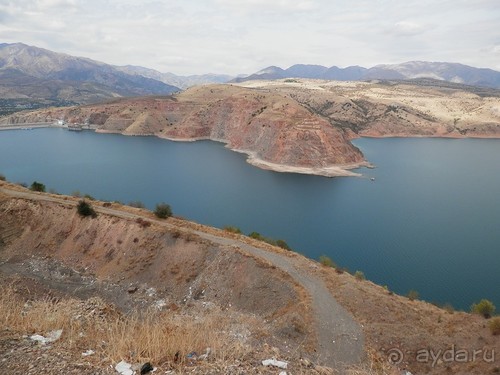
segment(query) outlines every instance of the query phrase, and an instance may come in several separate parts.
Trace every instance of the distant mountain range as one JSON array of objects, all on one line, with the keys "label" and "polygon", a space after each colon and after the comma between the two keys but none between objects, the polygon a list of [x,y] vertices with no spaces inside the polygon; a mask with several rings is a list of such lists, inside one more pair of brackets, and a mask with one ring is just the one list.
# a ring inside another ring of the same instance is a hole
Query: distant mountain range
[{"label": "distant mountain range", "polygon": [[126,65],[128,66],[115,67],[119,70],[128,74],[144,76],[171,85],[184,89],[197,85],[215,83],[225,83],[233,79],[235,76],[220,74],[207,74],[199,75],[181,76],[170,73],[162,73],[156,70],[137,66]]},{"label": "distant mountain range", "polygon": [[49,104],[56,104],[62,102],[87,103],[97,102],[109,98],[127,96],[138,96],[156,94],[170,94],[181,90],[177,87],[140,75],[126,73],[111,65],[85,58],[76,57],[26,45],[21,43],[14,44],[0,44],[0,97],[7,99],[43,99]]},{"label": "distant mountain range", "polygon": [[489,69],[481,69],[455,63],[419,62],[412,62],[390,65],[378,65],[369,69],[359,66],[352,66],[345,68],[298,64],[285,69],[274,66],[269,67],[251,75],[234,77],[221,74],[212,74],[180,76],[138,66],[115,66],[81,57],[77,57],[19,43],[10,44],[2,43],[0,47],[0,115],[14,112],[24,109],[75,104],[88,104],[118,97],[170,94],[192,86],[210,83],[241,82],[251,80],[271,80],[287,78],[302,78],[332,80],[404,80],[422,78],[429,78],[469,85],[493,88],[500,88],[500,72]]},{"label": "distant mountain range", "polygon": [[248,76],[234,79],[232,82],[242,82],[252,80],[271,80],[289,78],[302,78],[332,80],[348,81],[355,80],[404,80],[422,78],[429,78],[474,86],[478,86],[494,88],[500,88],[500,72],[491,69],[477,68],[457,63],[435,62],[412,61],[406,63],[386,65],[380,65],[370,68],[366,68],[358,66],[351,66],[344,68],[333,66],[329,68],[321,65],[312,65],[298,64],[285,69],[275,66],[271,66]]}]

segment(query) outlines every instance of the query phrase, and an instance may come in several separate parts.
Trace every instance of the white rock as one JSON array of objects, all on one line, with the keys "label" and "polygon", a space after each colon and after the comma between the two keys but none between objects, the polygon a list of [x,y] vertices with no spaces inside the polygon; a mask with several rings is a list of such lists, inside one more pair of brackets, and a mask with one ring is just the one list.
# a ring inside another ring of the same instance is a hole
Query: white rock
[{"label": "white rock", "polygon": [[264,360],[262,361],[262,365],[267,366],[272,366],[284,369],[286,369],[288,364],[287,362],[281,361],[274,359],[267,359],[269,360]]},{"label": "white rock", "polygon": [[134,375],[135,373],[132,369],[132,365],[122,360],[122,361],[118,363],[115,367],[115,370],[122,375]]},{"label": "white rock", "polygon": [[37,334],[35,335],[30,336],[30,340],[37,341],[44,345],[48,343],[54,342],[58,340],[61,336],[63,331],[62,329],[58,330],[55,330],[48,333],[46,337]]},{"label": "white rock", "polygon": [[85,356],[89,356],[94,354],[96,353],[92,350],[91,349],[87,350],[88,351],[82,353],[82,356],[87,357]]}]

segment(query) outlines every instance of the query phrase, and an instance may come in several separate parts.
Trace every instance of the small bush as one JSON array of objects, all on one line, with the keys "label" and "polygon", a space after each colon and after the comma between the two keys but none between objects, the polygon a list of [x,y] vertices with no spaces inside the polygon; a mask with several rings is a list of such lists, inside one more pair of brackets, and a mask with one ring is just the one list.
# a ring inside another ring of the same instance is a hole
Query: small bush
[{"label": "small bush", "polygon": [[417,300],[419,298],[419,294],[418,292],[414,290],[410,290],[407,295],[408,299],[410,299],[412,301]]},{"label": "small bush", "polygon": [[145,205],[140,201],[132,201],[128,204],[130,207],[139,208],[145,208]]},{"label": "small bush", "polygon": [[90,217],[94,218],[98,215],[97,214],[93,208],[88,202],[84,200],[80,200],[77,206],[77,210],[79,214],[83,217]]},{"label": "small bush", "polygon": [[337,268],[337,266],[333,260],[327,256],[325,255],[321,255],[319,258],[319,262],[323,265],[328,267]]},{"label": "small bush", "polygon": [[496,318],[491,319],[488,325],[490,330],[493,335],[500,335],[500,317],[494,317]]},{"label": "small bush", "polygon": [[255,232],[251,232],[248,236],[251,238],[258,240],[263,240],[263,236],[259,233],[254,231]]},{"label": "small bush", "polygon": [[77,197],[78,198],[82,196],[81,192],[78,190],[74,191],[70,194],[74,197]]},{"label": "small bush", "polygon": [[6,181],[6,179],[5,175],[1,174],[0,175],[0,181]]},{"label": "small bush", "polygon": [[356,279],[357,280],[365,280],[366,278],[363,272],[358,270],[358,271],[355,272],[354,276]]},{"label": "small bush", "polygon": [[44,184],[36,181],[35,181],[31,184],[30,189],[30,190],[38,192],[45,192],[46,188]]},{"label": "small bush", "polygon": [[276,246],[277,246],[283,249],[291,251],[292,250],[289,246],[284,240],[278,239],[276,242]]},{"label": "small bush", "polygon": [[90,200],[95,201],[95,198],[89,194],[85,194],[84,197],[84,198]]},{"label": "small bush", "polygon": [[17,186],[18,185],[22,187],[26,188],[28,187],[27,183],[23,182],[17,182]]},{"label": "small bush", "polygon": [[337,267],[336,266],[335,271],[338,274],[342,274],[347,271],[346,268],[342,267]]},{"label": "small bush", "polygon": [[170,205],[167,204],[163,202],[158,204],[157,203],[154,213],[158,218],[164,219],[168,218],[172,216],[172,211]]},{"label": "small bush", "polygon": [[496,309],[492,302],[486,299],[482,299],[478,304],[473,304],[471,307],[471,311],[478,314],[483,315],[484,318],[489,319],[492,315]]},{"label": "small bush", "polygon": [[240,229],[240,228],[233,226],[226,226],[222,229],[227,232],[236,234],[240,234],[242,233]]},{"label": "small bush", "polygon": [[150,226],[151,226],[151,222],[143,219],[141,218],[137,218],[136,220],[136,224],[137,222],[141,227],[142,228],[146,228]]}]

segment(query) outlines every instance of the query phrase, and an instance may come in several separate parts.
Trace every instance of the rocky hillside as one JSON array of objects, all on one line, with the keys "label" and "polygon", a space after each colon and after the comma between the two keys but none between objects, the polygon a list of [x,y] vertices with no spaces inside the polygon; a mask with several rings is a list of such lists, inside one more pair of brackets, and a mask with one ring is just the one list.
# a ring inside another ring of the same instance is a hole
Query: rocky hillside
[{"label": "rocky hillside", "polygon": [[288,171],[317,174],[329,176],[352,174],[344,169],[360,166],[364,164],[362,153],[348,141],[344,130],[331,126],[327,119],[317,115],[296,101],[281,93],[237,87],[229,85],[197,86],[172,97],[154,97],[126,99],[96,105],[44,110],[33,112],[21,112],[0,120],[0,125],[19,124],[30,122],[52,122],[58,119],[63,119],[69,123],[88,123],[97,125],[97,131],[122,133],[128,135],[152,135],[175,140],[209,139],[226,143],[229,148],[249,154],[249,162],[260,167],[281,171]]},{"label": "rocky hillside", "polygon": [[500,91],[429,80],[420,80],[410,84],[404,81],[356,82],[338,82],[298,79],[285,79],[276,81],[251,81],[235,85],[210,85],[191,88],[174,96],[121,99],[101,104],[73,107],[22,112],[0,118],[0,126],[17,126],[27,123],[65,121],[71,124],[93,124],[99,132],[112,132],[130,135],[151,135],[174,140],[186,140],[209,139],[226,143],[229,148],[248,154],[250,164],[278,171],[315,174],[328,176],[353,175],[347,169],[367,165],[360,151],[350,143],[350,139],[362,136],[375,137],[500,137]]},{"label": "rocky hillside", "polygon": [[315,114],[329,121],[332,126],[343,129],[354,137],[364,136],[375,137],[408,137],[413,136],[436,137],[500,137],[500,91],[492,89],[485,89],[431,80],[422,80],[412,83],[403,81],[351,82],[334,82],[300,79],[286,79],[275,81],[260,81],[241,83],[247,87],[276,91],[292,98]]}]

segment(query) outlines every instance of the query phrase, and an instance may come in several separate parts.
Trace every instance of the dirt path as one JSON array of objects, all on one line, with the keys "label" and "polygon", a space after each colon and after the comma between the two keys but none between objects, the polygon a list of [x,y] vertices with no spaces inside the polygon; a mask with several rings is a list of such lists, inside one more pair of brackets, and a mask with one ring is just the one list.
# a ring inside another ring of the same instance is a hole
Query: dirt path
[{"label": "dirt path", "polygon": [[[352,317],[333,297],[321,280],[297,267],[295,259],[261,249],[235,239],[220,237],[200,231],[192,231],[197,235],[216,244],[227,246],[235,246],[253,255],[264,259],[271,263],[278,268],[284,271],[305,288],[312,298],[313,315],[318,336],[318,360],[320,364],[329,366],[336,369],[344,369],[348,366],[358,364],[363,360],[364,350],[364,337],[360,326]],[[43,194],[13,190],[0,186],[0,192],[13,197],[42,201],[46,201],[75,206],[76,202]],[[102,207],[95,207],[97,212],[127,219],[136,219],[142,216],[124,211]],[[172,228],[176,227],[163,221],[153,220],[157,223]]]}]

